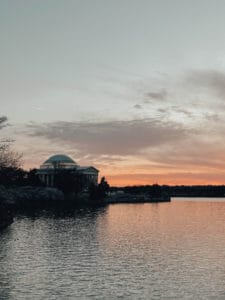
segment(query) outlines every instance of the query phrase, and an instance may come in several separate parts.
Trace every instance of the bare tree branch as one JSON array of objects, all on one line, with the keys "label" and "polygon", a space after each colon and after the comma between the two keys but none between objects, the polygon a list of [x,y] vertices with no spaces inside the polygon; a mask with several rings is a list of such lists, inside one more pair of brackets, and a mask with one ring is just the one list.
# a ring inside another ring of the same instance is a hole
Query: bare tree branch
[{"label": "bare tree branch", "polygon": [[[3,168],[11,167],[16,168],[20,167],[21,163],[22,154],[20,154],[12,150],[11,149],[11,145],[13,141],[14,140],[8,139],[0,140],[0,169]],[[0,130],[6,126],[7,126],[6,121],[7,123],[8,118],[4,116],[0,116]]]}]

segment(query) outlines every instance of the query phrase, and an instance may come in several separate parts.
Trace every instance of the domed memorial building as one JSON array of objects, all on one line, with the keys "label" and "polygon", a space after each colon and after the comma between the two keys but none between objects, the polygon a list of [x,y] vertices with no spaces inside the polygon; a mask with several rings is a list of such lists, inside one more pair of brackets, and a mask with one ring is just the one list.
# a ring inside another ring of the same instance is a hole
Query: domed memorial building
[{"label": "domed memorial building", "polygon": [[47,159],[40,167],[37,172],[38,175],[41,181],[45,183],[46,186],[50,187],[54,187],[55,185],[55,181],[57,174],[62,173],[64,172],[68,174],[72,174],[74,177],[78,177],[81,178],[83,188],[86,188],[92,184],[98,185],[98,170],[92,166],[79,166],[73,159],[66,155],[60,154],[57,155],[54,155]]}]

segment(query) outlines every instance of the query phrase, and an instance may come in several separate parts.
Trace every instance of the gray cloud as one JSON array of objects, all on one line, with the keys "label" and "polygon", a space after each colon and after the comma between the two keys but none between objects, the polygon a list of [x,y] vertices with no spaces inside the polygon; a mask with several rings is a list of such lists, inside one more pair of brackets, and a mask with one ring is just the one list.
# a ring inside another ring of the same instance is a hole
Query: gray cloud
[{"label": "gray cloud", "polygon": [[186,109],[178,107],[179,106],[172,106],[171,109],[176,112],[184,115],[188,117],[192,117],[193,116],[193,112],[190,111]]},{"label": "gray cloud", "polygon": [[222,120],[220,115],[215,113],[209,114],[211,113],[206,113],[204,116],[205,120],[215,124],[215,123],[222,122],[224,121]]},{"label": "gray cloud", "polygon": [[164,145],[168,143],[174,143],[185,138],[188,135],[189,131],[176,122],[165,122],[155,119],[142,119],[144,120],[122,121],[116,121],[100,123],[88,122],[65,122],[61,121],[43,124],[33,124],[27,125],[31,136],[39,137],[43,137],[53,142],[64,143],[62,144],[69,145],[86,154],[92,154],[101,155],[105,154],[110,155],[127,155],[137,153],[143,149]]},{"label": "gray cloud", "polygon": [[214,93],[218,96],[224,99],[225,99],[225,73],[215,70],[201,70],[199,71],[193,71],[186,76],[185,81],[189,84],[196,86],[197,88],[201,88],[206,89]]},{"label": "gray cloud", "polygon": [[7,119],[8,120],[6,116],[0,116],[0,129],[1,129],[7,126],[6,121],[7,123]]},{"label": "gray cloud", "polygon": [[151,151],[148,155],[146,152],[145,156],[157,163],[162,165],[163,167],[168,166],[172,166],[178,169],[186,169],[194,171],[201,169],[214,171],[217,170],[224,170],[225,168],[224,156],[225,150],[225,142],[223,142],[222,136],[211,136],[209,131],[207,138],[207,133],[199,133],[199,131],[197,135],[191,136],[185,141],[180,141],[179,144],[174,144],[166,145],[166,147],[162,147],[156,151]]},{"label": "gray cloud", "polygon": [[216,119],[223,118],[225,106],[225,72],[217,70],[203,69],[199,70],[187,71],[178,77],[160,78],[156,81],[154,90],[154,81],[143,84],[141,90],[142,103],[142,108],[152,113],[161,113],[164,118],[165,116],[171,120],[178,117],[180,120],[185,117],[186,122],[195,122],[195,126],[207,119],[207,121],[216,121]]},{"label": "gray cloud", "polygon": [[167,91],[164,89],[163,89],[159,91],[152,91],[145,93],[145,101],[143,102],[147,103],[153,101],[151,100],[164,101],[166,99],[167,95]]},{"label": "gray cloud", "polygon": [[138,109],[142,109],[142,105],[138,104],[137,104],[133,106],[135,107],[134,108]]},{"label": "gray cloud", "polygon": [[168,113],[168,108],[163,109],[165,108],[160,108],[156,110],[159,111],[157,112],[164,114]]},{"label": "gray cloud", "polygon": [[[217,70],[211,69],[202,69],[200,70],[196,70],[188,71],[178,77],[173,79],[169,78],[167,80],[163,77],[157,81],[157,86],[155,91],[152,87],[153,83],[151,82],[145,84],[145,88],[142,94],[144,103],[158,102],[158,104],[171,105],[172,103],[177,104],[182,101],[182,105],[188,98],[188,102],[189,106],[193,101],[197,105],[199,95],[201,99],[205,95],[203,100],[206,105],[208,100],[210,101],[210,97],[211,95],[211,101],[215,101],[215,96],[220,98],[225,99],[225,72]],[[170,100],[165,102],[164,100]],[[214,98],[212,98],[213,94]]]}]

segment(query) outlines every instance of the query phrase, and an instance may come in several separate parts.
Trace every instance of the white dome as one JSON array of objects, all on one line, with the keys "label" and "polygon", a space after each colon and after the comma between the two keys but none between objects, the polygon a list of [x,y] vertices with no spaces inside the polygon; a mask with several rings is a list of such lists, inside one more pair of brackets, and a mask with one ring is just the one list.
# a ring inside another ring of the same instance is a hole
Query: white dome
[{"label": "white dome", "polygon": [[66,155],[62,154],[56,154],[58,155],[54,155],[49,158],[41,165],[41,169],[58,168],[63,168],[67,169],[76,168],[77,166],[76,162],[73,159]]}]

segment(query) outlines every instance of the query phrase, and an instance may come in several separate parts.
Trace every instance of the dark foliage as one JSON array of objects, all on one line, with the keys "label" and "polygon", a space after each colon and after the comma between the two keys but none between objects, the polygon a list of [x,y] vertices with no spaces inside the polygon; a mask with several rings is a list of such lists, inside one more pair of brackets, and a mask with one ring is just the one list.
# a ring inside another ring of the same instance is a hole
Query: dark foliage
[{"label": "dark foliage", "polygon": [[7,187],[14,186],[43,186],[43,184],[38,177],[36,173],[36,169],[30,170],[31,171],[26,171],[20,168],[10,167],[1,167],[0,170],[0,185],[3,185]]},{"label": "dark foliage", "polygon": [[109,185],[107,181],[106,182],[105,177],[102,177],[100,182],[97,186],[93,184],[94,185],[91,185],[89,190],[90,194],[90,202],[93,203],[101,203],[106,196],[106,194],[109,190]]},{"label": "dark foliage", "polygon": [[65,194],[73,193],[77,194],[82,191],[82,176],[79,174],[75,174],[65,170],[63,170],[56,173],[55,179],[54,186],[59,189]]},{"label": "dark foliage", "polygon": [[19,168],[9,167],[3,167],[1,168],[0,169],[0,184],[4,185],[5,186],[9,186],[16,185],[20,186],[24,184],[25,183],[26,175],[26,171],[23,170]]},{"label": "dark foliage", "polygon": [[25,179],[24,181],[25,185],[38,187],[39,186],[44,186],[43,182],[40,179],[37,174],[37,169],[31,169],[30,171],[26,172]]},{"label": "dark foliage", "polygon": [[141,194],[152,195],[156,196],[158,192],[164,195],[168,195],[171,197],[225,197],[225,185],[220,185],[216,186],[212,185],[187,186],[183,185],[179,186],[157,185],[146,185],[144,186],[129,186],[121,188],[114,187],[110,188],[111,191],[122,190],[127,193],[134,194]]}]

